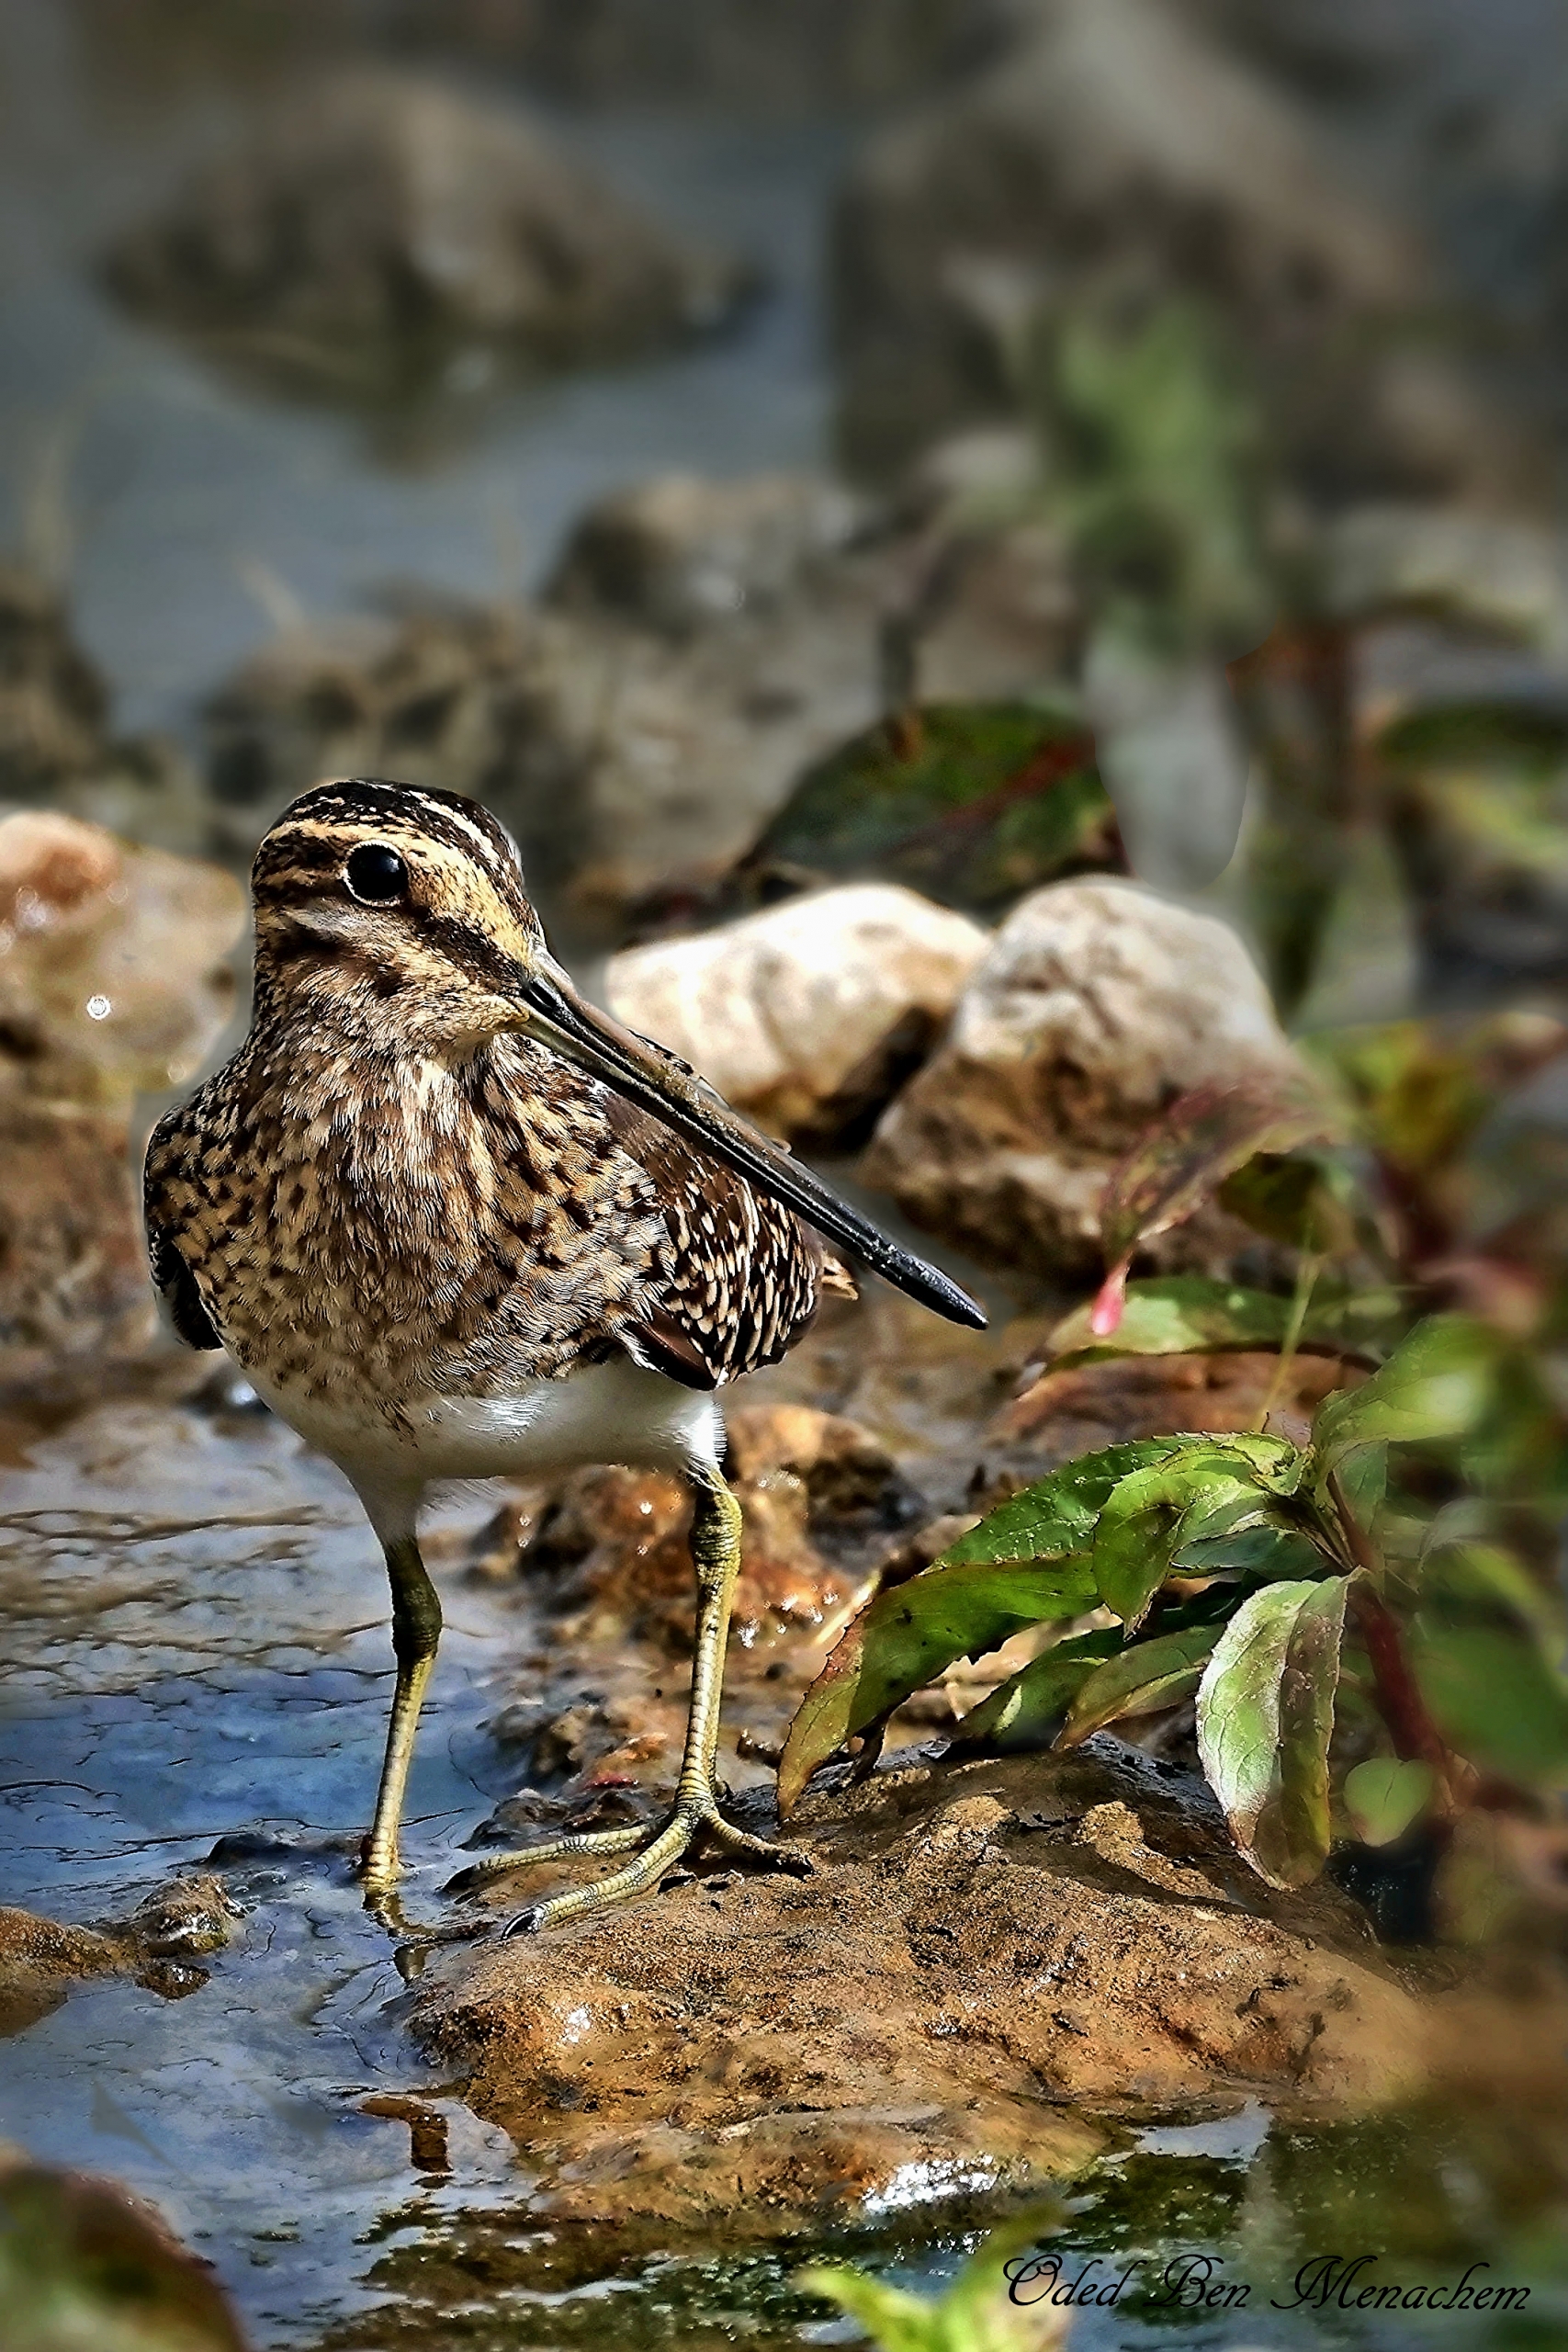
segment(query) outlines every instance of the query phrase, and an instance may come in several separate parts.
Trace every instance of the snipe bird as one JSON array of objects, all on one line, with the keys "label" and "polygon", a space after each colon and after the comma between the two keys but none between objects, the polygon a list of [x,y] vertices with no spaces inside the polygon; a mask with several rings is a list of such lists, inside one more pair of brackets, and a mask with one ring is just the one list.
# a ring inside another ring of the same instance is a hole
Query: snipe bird
[{"label": "snipe bird", "polygon": [[442,1610],[417,1548],[417,1513],[432,1483],[608,1462],[682,1473],[691,1483],[699,1603],[688,1724],[673,1811],[660,1826],[565,1837],[479,1866],[499,1871],[565,1857],[632,1855],[608,1877],[533,1907],[513,1927],[551,1923],[652,1887],[700,1831],[733,1851],[776,1863],[789,1856],[724,1820],[714,1770],[725,1650],[739,1549],[739,1510],[721,1475],[723,1431],[716,1392],[783,1354],[809,1324],[824,1292],[854,1288],[833,1244],[952,1320],[981,1326],[980,1309],[948,1278],[902,1250],[737,1114],[687,1066],[586,1003],[549,953],[510,835],[481,805],[443,791],[358,778],[310,790],[272,826],[254,858],[255,977],[252,1027],[234,1057],[155,1127],[147,1153],[144,1204],[152,1274],[180,1336],[195,1348],[226,1347],[265,1403],[348,1476],[384,1549],[390,1583],[396,1684],[374,1818],[361,1857],[367,1887],[384,1893],[399,1876],[399,1824],[421,1703],[436,1654]]}]

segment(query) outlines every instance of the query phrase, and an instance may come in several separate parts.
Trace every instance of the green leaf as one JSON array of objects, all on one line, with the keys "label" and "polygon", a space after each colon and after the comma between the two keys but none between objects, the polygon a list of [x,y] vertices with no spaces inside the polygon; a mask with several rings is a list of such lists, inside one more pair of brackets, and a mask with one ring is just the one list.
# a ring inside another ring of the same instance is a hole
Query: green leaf
[{"label": "green leaf", "polygon": [[1294,1483],[1303,1458],[1281,1441],[1239,1437],[1232,1439],[1188,1439],[1182,1450],[1163,1463],[1130,1474],[1118,1482],[1100,1510],[1091,1557],[1100,1599],[1132,1629],[1141,1621],[1178,1553],[1187,1544],[1232,1531],[1247,1516],[1260,1513],[1278,1492]]},{"label": "green leaf", "polygon": [[1528,1627],[1548,1642],[1560,1636],[1562,1614],[1554,1592],[1548,1590],[1517,1556],[1495,1544],[1438,1533],[1429,1544],[1421,1560],[1421,1582],[1424,1613],[1434,1610],[1448,1616],[1460,1615],[1472,1622],[1502,1619]]},{"label": "green leaf", "polygon": [[944,904],[986,910],[1004,908],[1024,891],[1066,875],[1090,869],[1125,871],[1112,807],[1094,764],[1094,743],[1077,717],[1030,703],[918,703],[856,736],[807,770],[747,859],[753,871],[779,865],[837,879],[863,876],[903,883]]},{"label": "green leaf", "polygon": [[1160,1436],[1104,1449],[1075,1459],[1003,1503],[975,1529],[955,1541],[938,1565],[1046,1559],[1089,1551],[1103,1503],[1121,1480],[1132,1473],[1176,1455],[1192,1441],[1178,1436]]},{"label": "green leaf", "polygon": [[1502,1343],[1496,1333],[1470,1318],[1454,1315],[1431,1317],[1417,1325],[1378,1373],[1358,1388],[1330,1396],[1318,1409],[1314,1430],[1315,1449],[1330,1469],[1355,1448],[1376,1442],[1406,1442],[1461,1436],[1482,1420],[1493,1393]]},{"label": "green leaf", "polygon": [[862,2271],[846,2267],[819,2265],[798,2271],[794,2283],[802,2290],[831,2301],[863,2326],[883,2352],[946,2352],[947,2336],[934,2302]]},{"label": "green leaf", "polygon": [[1269,1883],[1283,1887],[1304,1884],[1320,1871],[1330,1845],[1328,1754],[1339,1669],[1346,1594],[1345,1578],[1331,1576],[1320,1582],[1273,1584],[1248,1597],[1224,1631],[1202,1676],[1198,1696],[1198,1741],[1202,1764],[1243,1854]]},{"label": "green leaf", "polygon": [[1388,1466],[1386,1445],[1377,1444],[1359,1447],[1345,1460],[1337,1474],[1344,1494],[1359,1525],[1370,1530],[1374,1526],[1386,1499]]},{"label": "green leaf", "polygon": [[1066,1707],[1088,1677],[1121,1646],[1121,1630],[1109,1628],[1056,1642],[997,1689],[967,1713],[956,1727],[951,1744],[955,1750],[987,1745],[1009,1753],[1041,1748],[1048,1745]]},{"label": "green leaf", "polygon": [[1524,1784],[1559,1784],[1568,1773],[1568,1682],[1529,1634],[1497,1626],[1429,1627],[1418,1621],[1409,1639],[1413,1667],[1427,1705],[1448,1743],[1472,1762]]},{"label": "green leaf", "polygon": [[1201,1537],[1181,1543],[1171,1563],[1172,1573],[1208,1576],[1239,1575],[1261,1581],[1296,1580],[1321,1573],[1330,1562],[1306,1534],[1269,1523],[1237,1526],[1220,1535]]},{"label": "green leaf", "polygon": [[920,1575],[877,1595],[847,1629],[792,1721],[779,1768],[777,1803],[787,1818],[816,1766],[836,1752],[849,1737],[877,1721],[960,1657],[981,1657],[1029,1625],[1083,1614],[1095,1605],[1096,1590],[1087,1560],[1059,1558],[1043,1563],[939,1563]]},{"label": "green leaf", "polygon": [[1264,1236],[1319,1258],[1348,1255],[1358,1246],[1358,1224],[1348,1171],[1325,1159],[1304,1152],[1287,1155],[1263,1151],[1233,1172],[1219,1187],[1220,1204]]},{"label": "green leaf", "polygon": [[[1092,1327],[1092,1302],[1077,1309],[1054,1329],[1047,1346],[1054,1368],[1120,1355],[1164,1355],[1237,1349],[1277,1350],[1284,1338],[1293,1302],[1286,1297],[1199,1275],[1170,1275],[1133,1282],[1126,1284],[1121,1321],[1111,1336],[1097,1338]],[[1380,1359],[1404,1325],[1398,1295],[1390,1290],[1338,1292],[1320,1283],[1310,1301],[1301,1332],[1301,1344]]]},{"label": "green leaf", "polygon": [[1055,1745],[1062,1749],[1072,1747],[1109,1723],[1128,1716],[1158,1712],[1178,1704],[1196,1691],[1203,1668],[1215,1645],[1218,1632],[1214,1627],[1197,1627],[1164,1634],[1122,1650],[1089,1676],[1077,1694]]},{"label": "green leaf", "polygon": [[1049,1354],[1056,1366],[1121,1354],[1162,1355],[1214,1349],[1276,1346],[1283,1335],[1290,1301],[1204,1276],[1177,1275],[1129,1283],[1124,1293],[1122,1318],[1112,1337],[1098,1340],[1092,1329],[1092,1304],[1086,1304],[1066,1317],[1050,1335]]},{"label": "green leaf", "polygon": [[1038,2274],[1041,2241],[1062,2227],[1065,2216],[1058,2201],[1034,2203],[990,2232],[942,2295],[932,2299],[918,2296],[845,2265],[817,2265],[796,2274],[793,2283],[808,2293],[823,2295],[863,2324],[884,2352],[1057,2352],[1068,2325],[1068,2312],[1042,2306],[1033,2297],[1016,2303],[1007,2293],[1008,2281],[1021,2269]]},{"label": "green leaf", "polygon": [[1345,1805],[1359,1837],[1369,1846],[1382,1846],[1396,1840],[1427,1806],[1436,1787],[1436,1777],[1429,1766],[1418,1760],[1379,1758],[1357,1765],[1346,1777],[1343,1792]]}]

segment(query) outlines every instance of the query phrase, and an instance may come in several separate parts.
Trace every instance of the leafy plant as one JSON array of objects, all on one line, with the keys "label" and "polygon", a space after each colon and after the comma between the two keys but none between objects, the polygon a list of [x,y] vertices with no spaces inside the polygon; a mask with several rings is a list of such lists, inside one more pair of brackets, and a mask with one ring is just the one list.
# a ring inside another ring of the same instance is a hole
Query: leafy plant
[{"label": "leafy plant", "polygon": [[1066,2338],[1070,2314],[1040,2297],[1016,2301],[1007,2294],[1007,2282],[1058,2218],[1054,2210],[1028,2211],[991,2233],[940,2297],[925,2298],[850,2266],[817,2265],[796,2275],[795,2285],[829,2300],[865,2328],[884,2352],[1058,2352]]},{"label": "leafy plant", "polygon": [[[1156,1436],[1082,1456],[1011,1498],[920,1575],[875,1597],[845,1633],[794,1720],[780,1766],[780,1809],[792,1810],[815,1768],[857,1736],[873,1757],[892,1711],[961,1657],[983,1657],[1024,1627],[1042,1627],[1048,1645],[956,1726],[957,1745],[1074,1745],[1101,1727],[1195,1698],[1199,1753],[1239,1849],[1270,1884],[1299,1886],[1321,1871],[1338,1825],[1387,1840],[1422,1813],[1445,1814],[1488,1778],[1521,1790],[1568,1774],[1568,1694],[1556,1604],[1521,1560],[1481,1532],[1499,1419],[1520,1375],[1517,1354],[1497,1332],[1467,1317],[1421,1321],[1371,1376],[1334,1392],[1319,1408],[1308,1445],[1261,1434]],[[1467,1476],[1470,1504],[1453,1489]]]},{"label": "leafy plant", "polygon": [[1126,869],[1114,813],[1094,763],[1093,743],[1077,718],[1032,703],[953,704],[911,701],[810,768],[750,852],[746,865],[756,876],[779,870],[841,879],[867,874],[904,883],[942,902],[982,910],[1003,908],[1022,890],[1082,871]]}]

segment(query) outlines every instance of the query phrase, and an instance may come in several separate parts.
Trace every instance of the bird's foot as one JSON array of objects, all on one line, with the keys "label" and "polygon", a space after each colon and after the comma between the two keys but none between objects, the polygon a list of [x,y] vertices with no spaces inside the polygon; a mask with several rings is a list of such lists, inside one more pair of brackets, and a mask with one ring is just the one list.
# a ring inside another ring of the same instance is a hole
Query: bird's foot
[{"label": "bird's foot", "polygon": [[598,1911],[651,1890],[700,1837],[727,1851],[775,1869],[808,1875],[812,1866],[805,1853],[755,1836],[725,1820],[711,1792],[679,1800],[664,1824],[570,1835],[481,1860],[458,1873],[443,1891],[458,1894],[537,1863],[631,1852],[636,1859],[604,1878],[547,1899],[516,1915],[502,1929],[503,1936],[526,1934]]}]

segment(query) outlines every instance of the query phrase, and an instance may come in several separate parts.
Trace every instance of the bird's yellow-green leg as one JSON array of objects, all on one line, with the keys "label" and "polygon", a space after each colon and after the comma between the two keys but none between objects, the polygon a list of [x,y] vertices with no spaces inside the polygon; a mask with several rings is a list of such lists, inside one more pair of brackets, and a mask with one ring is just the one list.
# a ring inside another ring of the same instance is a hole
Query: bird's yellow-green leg
[{"label": "bird's yellow-green leg", "polygon": [[373,1822],[364,1850],[360,1875],[372,1894],[389,1889],[400,1874],[399,1831],[405,1791],[422,1702],[435,1661],[443,1621],[439,1599],[426,1571],[414,1538],[410,1535],[387,1543],[385,1550],[392,1600],[392,1633],[397,1678]]},{"label": "bird's yellow-green leg", "polygon": [[635,1860],[602,1880],[541,1902],[507,1924],[505,1934],[528,1933],[649,1891],[702,1832],[728,1850],[780,1868],[808,1870],[806,1856],[741,1831],[722,1818],[714,1780],[726,1650],[735,1581],[740,1566],[740,1510],[717,1471],[694,1469],[694,1508],[691,1544],[700,1589],[690,1710],[675,1804],[666,1821],[656,1830],[642,1826],[563,1837],[518,1852],[491,1858],[460,1873],[448,1891],[465,1891],[492,1878],[545,1861],[635,1851]]}]

